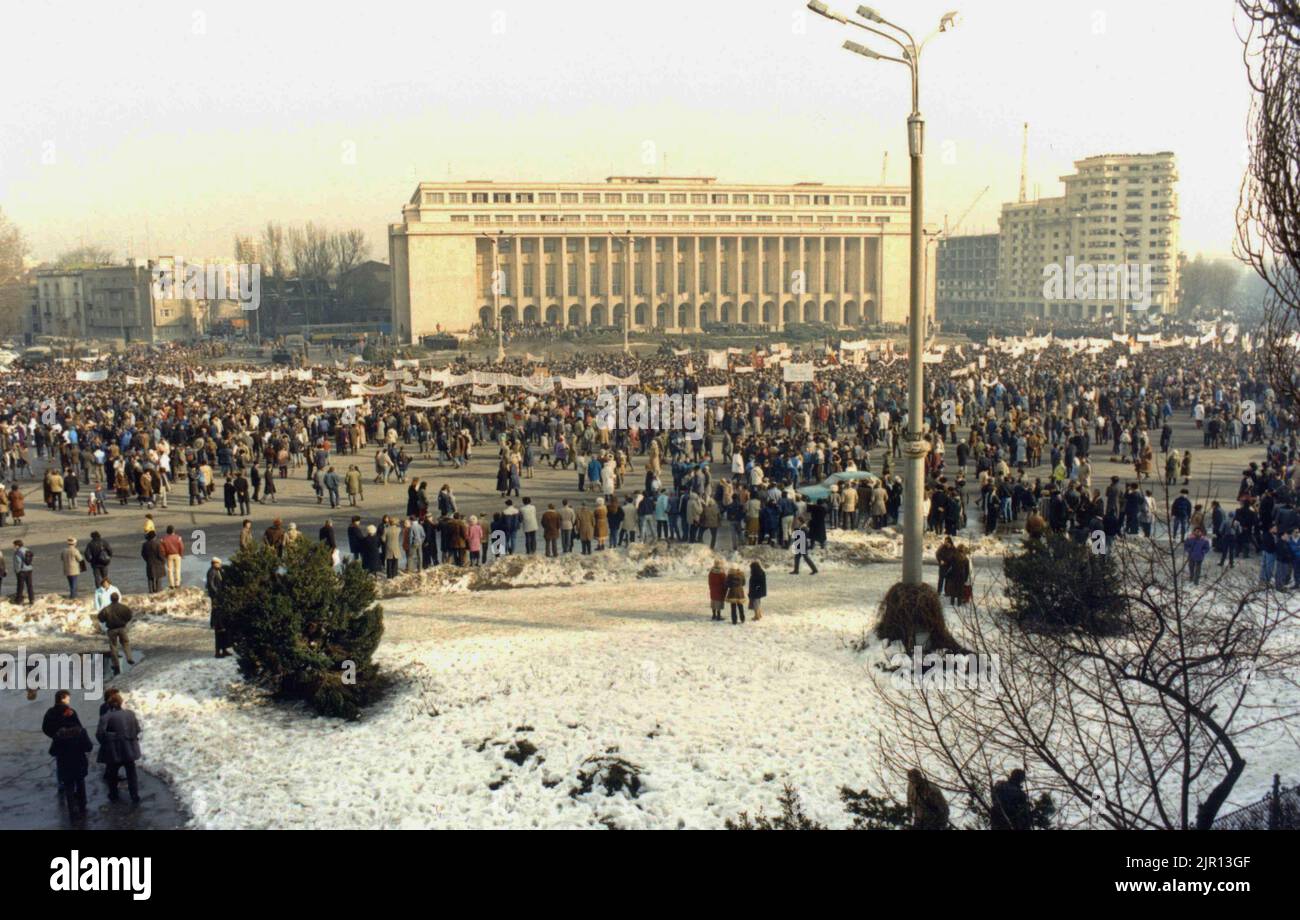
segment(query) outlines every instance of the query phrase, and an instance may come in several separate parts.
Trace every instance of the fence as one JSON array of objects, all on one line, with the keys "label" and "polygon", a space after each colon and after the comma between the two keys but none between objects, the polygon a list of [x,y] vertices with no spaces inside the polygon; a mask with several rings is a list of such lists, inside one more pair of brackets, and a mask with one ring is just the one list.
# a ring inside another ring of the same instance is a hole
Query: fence
[{"label": "fence", "polygon": [[1280,787],[1280,776],[1275,774],[1272,791],[1259,801],[1220,817],[1213,824],[1214,830],[1300,830],[1300,785],[1289,788]]}]

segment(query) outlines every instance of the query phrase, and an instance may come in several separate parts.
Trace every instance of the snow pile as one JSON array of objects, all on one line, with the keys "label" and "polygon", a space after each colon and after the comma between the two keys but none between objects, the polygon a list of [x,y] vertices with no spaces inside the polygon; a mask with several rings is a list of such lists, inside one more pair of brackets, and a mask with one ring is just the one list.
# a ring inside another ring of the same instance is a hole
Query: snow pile
[{"label": "snow pile", "polygon": [[[0,603],[0,635],[93,636],[102,634],[102,627],[96,618],[92,595],[72,600],[63,595],[46,594],[38,597],[34,604],[15,604],[8,595]],[[175,591],[141,595],[127,595],[121,599],[133,611],[132,632],[139,628],[200,623],[206,627],[210,606],[206,593],[200,588],[182,588]]]},{"label": "snow pile", "polygon": [[[708,571],[716,558],[735,565],[757,560],[770,570],[793,564],[790,550],[771,545],[732,547],[729,533],[722,533],[716,551],[703,544],[637,542],[625,547],[584,555],[575,552],[548,559],[544,554],[504,556],[484,566],[457,567],[445,565],[378,583],[379,595],[385,598],[418,595],[578,585],[650,578],[696,577]],[[834,570],[899,561],[902,554],[902,534],[893,528],[879,532],[831,531],[825,548],[814,548],[812,554],[817,566]],[[1001,558],[1013,550],[1015,545],[995,536],[957,541],[970,547],[974,558]],[[927,564],[934,564],[933,554],[943,539],[927,533],[925,540]]]}]

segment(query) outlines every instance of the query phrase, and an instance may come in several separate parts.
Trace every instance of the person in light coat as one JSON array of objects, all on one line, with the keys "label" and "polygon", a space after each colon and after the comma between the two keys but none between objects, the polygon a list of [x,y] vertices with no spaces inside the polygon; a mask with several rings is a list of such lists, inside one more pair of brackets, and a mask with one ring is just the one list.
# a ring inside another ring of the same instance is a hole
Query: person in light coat
[{"label": "person in light coat", "polygon": [[533,504],[531,498],[525,497],[519,510],[521,519],[520,523],[525,539],[525,552],[529,555],[535,554],[537,547],[537,535],[540,525],[537,506]]},{"label": "person in light coat", "polygon": [[76,537],[68,537],[65,547],[61,553],[62,568],[69,585],[69,598],[74,600],[77,596],[77,583],[78,577],[84,565],[84,558],[77,546]]}]

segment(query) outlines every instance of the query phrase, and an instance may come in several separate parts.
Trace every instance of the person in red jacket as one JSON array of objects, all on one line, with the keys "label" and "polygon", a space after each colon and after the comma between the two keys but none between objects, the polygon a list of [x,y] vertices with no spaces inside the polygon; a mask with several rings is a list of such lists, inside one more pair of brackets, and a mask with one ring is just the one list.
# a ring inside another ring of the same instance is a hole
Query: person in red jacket
[{"label": "person in red jacket", "polygon": [[708,575],[708,582],[713,621],[723,621],[722,613],[726,591],[726,573],[720,560],[715,560],[714,564]]},{"label": "person in red jacket", "polygon": [[182,561],[184,550],[184,545],[182,539],[175,531],[175,527],[170,524],[161,540],[161,549],[165,560],[169,591],[181,587],[182,581]]}]

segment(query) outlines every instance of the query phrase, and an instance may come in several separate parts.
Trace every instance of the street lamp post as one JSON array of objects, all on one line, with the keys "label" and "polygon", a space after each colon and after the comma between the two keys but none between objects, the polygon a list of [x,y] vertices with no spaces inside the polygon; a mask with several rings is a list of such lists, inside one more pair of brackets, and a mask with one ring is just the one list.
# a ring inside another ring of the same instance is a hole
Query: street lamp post
[{"label": "street lamp post", "polygon": [[1124,261],[1123,270],[1124,283],[1122,287],[1119,308],[1120,312],[1119,329],[1121,335],[1127,336],[1127,318],[1131,296],[1132,275],[1130,273],[1130,251],[1131,243],[1140,237],[1133,231],[1124,231],[1121,235],[1123,242]]},{"label": "street lamp post", "polygon": [[490,274],[491,287],[493,296],[494,321],[497,327],[498,339],[497,362],[502,363],[505,358],[503,330],[500,305],[500,281],[498,277],[499,265],[499,243],[504,235],[504,231],[498,231],[496,236],[485,232],[481,234],[484,238],[488,239],[492,246],[492,264]]},{"label": "street lamp post", "polygon": [[626,230],[625,235],[621,237],[613,231],[609,231],[612,246],[614,239],[621,239],[624,253],[624,276],[623,281],[624,313],[623,332],[624,336],[623,349],[625,355],[630,352],[629,337],[630,313],[631,256],[629,247],[632,241],[631,230]]},{"label": "street lamp post", "polygon": [[911,234],[909,320],[908,431],[904,450],[906,461],[903,534],[903,583],[922,584],[924,460],[929,451],[924,422],[924,392],[923,351],[925,342],[923,196],[924,121],[919,108],[919,70],[921,53],[930,39],[956,25],[958,16],[954,11],[944,15],[937,30],[918,44],[908,31],[885,19],[869,6],[858,6],[858,16],[876,25],[868,25],[831,10],[822,0],[809,0],[808,9],[839,23],[860,28],[890,42],[900,50],[898,56],[881,54],[854,41],[845,41],[843,48],[870,59],[894,62],[908,67],[911,79],[912,110],[908,118],[908,142],[911,167]]}]

